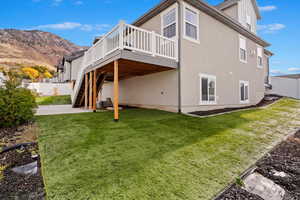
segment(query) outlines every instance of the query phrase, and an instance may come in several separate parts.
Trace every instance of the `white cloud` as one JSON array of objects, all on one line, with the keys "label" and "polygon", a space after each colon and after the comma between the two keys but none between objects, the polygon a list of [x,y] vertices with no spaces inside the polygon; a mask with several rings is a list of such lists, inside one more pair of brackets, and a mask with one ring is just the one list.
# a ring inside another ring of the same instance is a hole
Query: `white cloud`
[{"label": "white cloud", "polygon": [[300,68],[298,67],[291,67],[293,68],[288,68],[288,71],[292,72],[296,72],[300,71]]},{"label": "white cloud", "polygon": [[266,33],[274,33],[287,27],[283,24],[275,23],[275,24],[259,25],[258,26],[258,30],[263,32]]},{"label": "white cloud", "polygon": [[69,30],[77,28],[83,26],[79,23],[69,22],[63,22],[65,23],[56,24],[52,24],[40,25],[33,28],[36,29],[48,29],[65,30]]},{"label": "white cloud", "polygon": [[36,26],[30,29],[44,29],[51,30],[49,29],[56,30],[69,30],[78,29],[84,31],[98,31],[102,32],[107,31],[111,28],[111,25],[107,24],[93,24],[95,25],[87,24],[83,24],[75,22],[66,22],[62,23],[54,24],[49,24]]},{"label": "white cloud", "polygon": [[265,6],[259,7],[259,10],[263,12],[267,12],[272,11],[277,9],[277,7],[273,5],[268,5],[270,6]]},{"label": "white cloud", "polygon": [[277,69],[272,70],[270,72],[274,75],[278,75],[285,74],[283,72]]}]

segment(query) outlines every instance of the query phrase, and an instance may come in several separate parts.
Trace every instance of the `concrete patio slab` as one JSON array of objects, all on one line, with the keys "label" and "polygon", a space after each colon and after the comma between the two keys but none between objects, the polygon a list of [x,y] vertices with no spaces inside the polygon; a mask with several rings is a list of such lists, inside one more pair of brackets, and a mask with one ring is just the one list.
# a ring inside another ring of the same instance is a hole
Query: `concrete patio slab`
[{"label": "concrete patio slab", "polygon": [[50,105],[46,106],[39,106],[36,113],[37,116],[48,115],[53,115],[68,114],[83,113],[92,112],[91,110],[87,110],[79,108],[73,108],[72,105]]}]

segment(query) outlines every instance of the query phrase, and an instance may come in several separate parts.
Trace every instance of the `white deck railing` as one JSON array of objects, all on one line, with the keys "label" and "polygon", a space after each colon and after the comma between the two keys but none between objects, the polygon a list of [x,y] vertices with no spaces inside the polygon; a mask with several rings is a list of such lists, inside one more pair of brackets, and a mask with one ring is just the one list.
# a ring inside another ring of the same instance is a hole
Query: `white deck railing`
[{"label": "white deck railing", "polygon": [[85,52],[82,64],[77,76],[77,79],[72,97],[73,104],[78,93],[78,89],[82,83],[84,70],[89,66],[90,66],[104,58],[107,55],[117,50],[127,49],[132,51],[141,52],[155,56],[159,56],[175,60],[177,61],[178,57],[178,48],[177,41],[170,39],[158,34],[153,31],[148,31],[132,25],[126,24],[124,22],[120,22],[117,26],[114,27],[111,31],[106,34],[95,44]]}]

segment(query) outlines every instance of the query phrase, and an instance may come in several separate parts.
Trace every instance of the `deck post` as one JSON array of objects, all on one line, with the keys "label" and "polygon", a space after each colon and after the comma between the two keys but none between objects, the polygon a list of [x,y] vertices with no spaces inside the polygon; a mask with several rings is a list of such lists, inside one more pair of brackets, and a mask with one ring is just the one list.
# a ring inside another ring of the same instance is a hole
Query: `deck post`
[{"label": "deck post", "polygon": [[85,74],[85,89],[84,93],[85,97],[84,99],[85,103],[85,109],[88,109],[88,74]]},{"label": "deck post", "polygon": [[94,70],[93,75],[93,111],[96,112],[97,106],[97,70]]},{"label": "deck post", "polygon": [[118,81],[119,77],[118,70],[119,65],[118,60],[115,60],[114,63],[114,120],[117,122],[119,119],[119,79]]},{"label": "deck post", "polygon": [[92,97],[93,91],[93,86],[92,88],[93,84],[92,80],[93,76],[93,72],[91,71],[89,74],[89,109],[93,109],[93,101]]}]

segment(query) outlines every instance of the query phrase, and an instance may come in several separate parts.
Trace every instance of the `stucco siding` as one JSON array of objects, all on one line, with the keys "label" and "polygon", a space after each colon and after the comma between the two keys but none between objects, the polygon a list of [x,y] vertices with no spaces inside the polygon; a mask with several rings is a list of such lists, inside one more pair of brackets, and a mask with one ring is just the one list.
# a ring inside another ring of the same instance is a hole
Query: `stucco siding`
[{"label": "stucco siding", "polygon": [[[248,63],[241,63],[239,59],[239,34],[235,31],[201,11],[199,17],[199,22],[200,32],[199,30],[200,43],[196,43],[182,38],[181,78],[182,76],[182,108],[183,112],[188,112],[200,110],[214,109],[224,107],[232,107],[249,105],[258,103],[264,96],[264,70],[257,67],[257,54],[256,56],[257,45],[247,38],[246,40]],[[200,105],[200,81],[199,74],[206,74],[216,76],[216,93],[217,105]],[[249,81],[249,86],[250,104],[240,104],[240,94],[239,81]]]},{"label": "stucco siding", "polygon": [[[144,76],[140,76],[120,81],[119,84],[119,98],[120,104],[150,108],[154,108],[176,112],[178,109],[178,95],[177,91],[178,85],[177,72],[175,69],[170,71],[156,73]],[[104,100],[109,97],[113,99],[113,83],[106,83],[103,88],[101,99]]]},{"label": "stucco siding", "polygon": [[234,5],[229,7],[223,10],[223,12],[237,21],[239,20],[238,13],[238,8],[237,4]]},{"label": "stucco siding", "polygon": [[161,15],[159,15],[161,14],[157,15],[146,22],[139,27],[149,31],[153,31],[158,34],[161,34]]},{"label": "stucco siding", "polygon": [[257,27],[257,16],[253,5],[251,0],[240,0],[238,3],[238,11],[239,21],[242,25],[246,27],[247,19],[247,15],[250,16],[251,20],[252,32],[256,33]]}]

